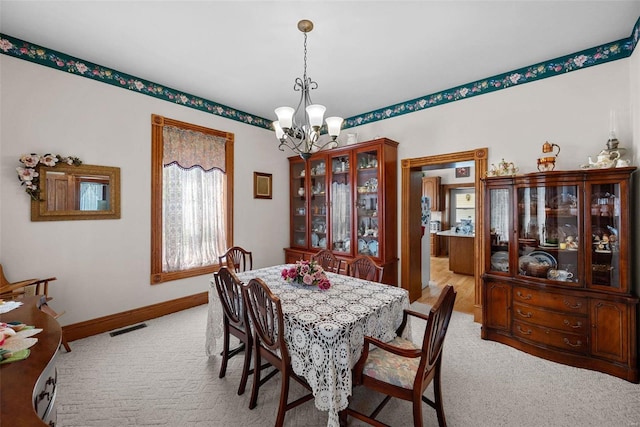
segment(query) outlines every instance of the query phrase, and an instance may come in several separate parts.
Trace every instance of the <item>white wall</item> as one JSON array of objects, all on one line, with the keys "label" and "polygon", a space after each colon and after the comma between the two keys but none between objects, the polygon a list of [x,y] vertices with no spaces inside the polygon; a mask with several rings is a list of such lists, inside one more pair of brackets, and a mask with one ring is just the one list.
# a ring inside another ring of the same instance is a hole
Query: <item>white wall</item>
[{"label": "white wall", "polygon": [[537,158],[542,156],[542,144],[547,141],[559,144],[561,148],[555,170],[575,169],[587,161],[587,157],[596,155],[605,147],[609,130],[609,110],[616,109],[618,125],[618,137],[622,146],[630,147],[632,130],[629,101],[630,59],[624,59],[503,90],[431,108],[356,128],[359,140],[366,140],[378,136],[385,136],[399,142],[399,158],[404,159],[461,151],[482,147],[489,147],[489,165],[496,164],[503,158],[508,162],[513,161],[522,173],[537,171]]},{"label": "white wall", "polygon": [[[234,243],[252,249],[256,267],[284,262],[283,248],[288,246],[288,154],[276,150],[277,142],[272,132],[198,111],[0,54],[1,111],[0,152],[0,260],[10,281],[55,275],[59,279],[51,285],[52,307],[68,312],[59,320],[65,325],[202,292],[208,290],[209,276],[204,276],[150,286],[150,193],[151,113],[158,114],[175,119],[235,133]],[[30,199],[19,184],[15,169],[21,154],[31,152],[78,156],[84,163],[120,167],[122,218],[117,220],[30,222]],[[273,200],[253,199],[253,171],[273,173]]]}]

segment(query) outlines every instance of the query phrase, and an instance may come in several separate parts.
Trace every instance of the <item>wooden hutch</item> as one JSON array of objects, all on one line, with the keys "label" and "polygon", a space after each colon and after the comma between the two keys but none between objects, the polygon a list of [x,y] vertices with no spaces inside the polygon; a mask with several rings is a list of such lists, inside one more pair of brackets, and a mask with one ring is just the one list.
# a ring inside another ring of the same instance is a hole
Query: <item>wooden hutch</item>
[{"label": "wooden hutch", "polygon": [[347,261],[360,254],[369,255],[384,267],[383,283],[397,285],[398,268],[397,237],[398,230],[397,223],[397,142],[384,138],[317,152],[306,162],[298,156],[290,157],[290,247],[285,249],[285,262],[292,263],[300,259],[309,259],[311,255],[323,249],[330,249],[340,259]]},{"label": "wooden hutch", "polygon": [[485,239],[486,261],[482,292],[483,311],[482,338],[500,342],[534,355],[564,364],[604,372],[635,383],[639,381],[637,351],[637,318],[638,300],[631,283],[630,204],[632,167],[543,172],[511,177],[485,178]]}]

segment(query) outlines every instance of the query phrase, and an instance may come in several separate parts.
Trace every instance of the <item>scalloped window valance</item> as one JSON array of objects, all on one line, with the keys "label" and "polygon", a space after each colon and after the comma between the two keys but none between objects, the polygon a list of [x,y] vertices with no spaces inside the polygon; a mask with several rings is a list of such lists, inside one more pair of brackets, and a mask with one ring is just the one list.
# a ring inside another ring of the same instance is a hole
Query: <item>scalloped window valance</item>
[{"label": "scalloped window valance", "polygon": [[199,167],[205,171],[209,171],[217,169],[225,173],[225,151],[226,137],[210,135],[201,132],[164,125],[163,130],[164,147],[163,160],[164,166],[175,164],[183,169],[191,169],[195,167]]}]

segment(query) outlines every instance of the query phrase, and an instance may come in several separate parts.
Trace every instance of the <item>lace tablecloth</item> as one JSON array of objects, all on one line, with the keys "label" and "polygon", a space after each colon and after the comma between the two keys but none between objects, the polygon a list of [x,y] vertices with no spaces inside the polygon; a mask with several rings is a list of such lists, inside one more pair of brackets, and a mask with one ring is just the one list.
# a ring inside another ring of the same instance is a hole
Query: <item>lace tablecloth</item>
[{"label": "lace tablecloth", "polygon": [[[394,338],[396,329],[401,324],[403,309],[410,307],[408,293],[405,289],[331,273],[327,273],[332,285],[329,290],[321,291],[315,286],[307,286],[287,283],[280,277],[285,264],[236,274],[245,284],[252,278],[258,277],[265,281],[271,291],[281,299],[284,318],[286,339],[294,371],[307,380],[313,391],[316,408],[329,412],[328,427],[339,426],[338,412],[347,407],[352,390],[352,367],[361,355],[365,334],[388,342]],[[209,302],[209,318],[207,328],[207,353],[210,357],[216,353],[216,339],[222,336],[222,315],[218,297],[212,280]],[[410,328],[406,328],[405,335],[410,334]]]}]

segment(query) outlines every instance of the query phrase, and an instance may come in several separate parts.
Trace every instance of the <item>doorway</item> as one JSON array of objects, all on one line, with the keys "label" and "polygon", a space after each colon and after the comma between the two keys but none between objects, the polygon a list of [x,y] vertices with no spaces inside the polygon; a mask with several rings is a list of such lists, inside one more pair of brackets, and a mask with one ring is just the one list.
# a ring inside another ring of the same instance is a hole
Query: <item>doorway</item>
[{"label": "doorway", "polygon": [[480,275],[484,261],[484,251],[481,250],[483,238],[483,192],[480,183],[481,177],[485,176],[487,169],[487,148],[480,148],[474,150],[402,160],[401,165],[402,169],[401,188],[402,194],[406,196],[401,200],[401,279],[402,287],[408,290],[411,302],[417,300],[422,295],[421,236],[420,229],[421,223],[422,167],[439,166],[445,167],[460,162],[474,161],[474,181],[477,206],[475,214],[476,236],[474,248],[475,259],[474,272],[474,320],[479,322],[481,318],[481,308],[480,293],[481,279]]}]

